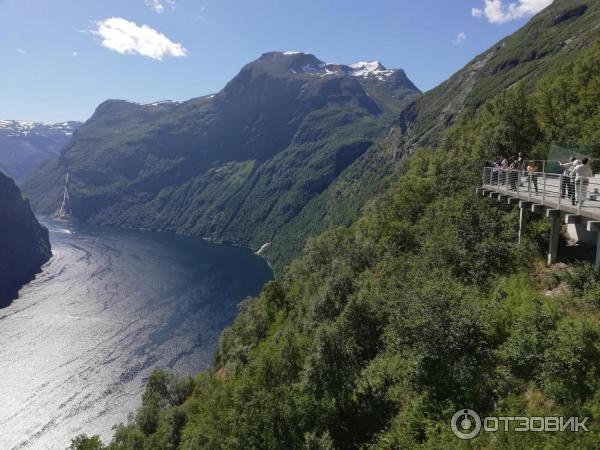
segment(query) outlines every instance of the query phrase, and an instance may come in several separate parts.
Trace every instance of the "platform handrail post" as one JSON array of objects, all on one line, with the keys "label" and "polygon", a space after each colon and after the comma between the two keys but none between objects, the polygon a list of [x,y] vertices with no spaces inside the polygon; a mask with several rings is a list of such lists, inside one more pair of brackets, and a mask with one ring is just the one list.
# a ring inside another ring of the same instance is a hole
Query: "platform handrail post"
[{"label": "platform handrail post", "polygon": [[560,209],[562,194],[563,179],[563,175],[561,174],[559,179],[559,183],[558,200],[558,208]]},{"label": "platform handrail post", "polygon": [[545,202],[546,194],[546,184],[547,176],[546,172],[543,172],[543,188],[542,201]]},{"label": "platform handrail post", "polygon": [[578,214],[579,216],[581,212],[581,205],[582,201],[581,196],[583,181],[582,177],[581,179],[580,177],[578,181],[576,177],[576,185],[579,184],[578,189],[579,187],[579,192],[577,196],[578,210],[577,208]]}]

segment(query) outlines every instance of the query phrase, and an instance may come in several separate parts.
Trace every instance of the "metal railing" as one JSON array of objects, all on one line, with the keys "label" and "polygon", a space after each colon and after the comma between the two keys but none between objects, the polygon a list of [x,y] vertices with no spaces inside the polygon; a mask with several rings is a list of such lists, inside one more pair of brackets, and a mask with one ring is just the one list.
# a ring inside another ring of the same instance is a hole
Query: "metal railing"
[{"label": "metal railing", "polygon": [[494,191],[508,196],[517,197],[523,200],[553,205],[566,210],[576,208],[578,215],[582,209],[595,208],[600,214],[600,178],[592,177],[583,177],[577,178],[561,174],[542,172],[530,172],[511,169],[504,170],[493,167],[484,167],[483,172],[482,187],[489,188]]},{"label": "metal railing", "polygon": [[[541,160],[537,160],[525,159],[521,161],[525,164],[523,167],[527,164],[534,163],[541,169],[540,173],[558,173],[551,170],[555,170],[562,173],[563,169],[559,167],[559,163],[565,163],[569,162],[569,157],[561,160],[551,159]],[[600,160],[596,158],[588,158],[589,164],[596,164]]]}]

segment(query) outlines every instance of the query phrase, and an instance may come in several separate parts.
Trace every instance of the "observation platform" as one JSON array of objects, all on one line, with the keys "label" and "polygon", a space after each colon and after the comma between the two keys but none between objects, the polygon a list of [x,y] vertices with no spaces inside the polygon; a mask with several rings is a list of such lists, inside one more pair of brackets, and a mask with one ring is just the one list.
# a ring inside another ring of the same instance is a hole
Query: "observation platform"
[{"label": "observation platform", "polygon": [[477,192],[506,203],[518,205],[520,209],[519,220],[519,243],[527,221],[528,213],[532,212],[545,214],[551,221],[551,231],[548,255],[548,264],[554,263],[557,257],[558,241],[561,223],[575,226],[590,233],[595,233],[596,251],[595,269],[600,269],[600,178],[593,177],[580,179],[576,182],[569,177],[561,174],[542,172],[529,173],[515,170],[509,171],[503,171],[487,166],[483,171],[482,186],[477,188]]}]

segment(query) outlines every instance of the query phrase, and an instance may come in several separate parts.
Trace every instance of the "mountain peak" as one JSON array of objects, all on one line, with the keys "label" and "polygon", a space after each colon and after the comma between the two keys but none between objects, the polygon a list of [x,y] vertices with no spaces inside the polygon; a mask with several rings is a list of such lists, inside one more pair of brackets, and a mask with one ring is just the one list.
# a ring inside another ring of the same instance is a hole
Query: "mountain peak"
[{"label": "mountain peak", "polygon": [[381,63],[380,61],[376,60],[375,61],[367,62],[359,62],[347,65],[350,67],[357,70],[365,70],[370,71],[383,70],[387,70]]},{"label": "mountain peak", "polygon": [[298,51],[276,51],[265,53],[256,61],[250,64],[252,67],[260,66],[264,69],[268,67],[270,71],[275,71],[282,73],[297,75],[310,75],[322,77],[337,76],[349,76],[383,81],[392,75],[402,71],[387,69],[379,60],[371,61],[362,61],[351,64],[325,63],[312,54]]},{"label": "mountain peak", "polygon": [[349,68],[352,69],[351,75],[359,77],[375,77],[381,79],[388,77],[397,71],[393,70],[388,70],[377,60],[369,62],[359,62],[348,65]]}]

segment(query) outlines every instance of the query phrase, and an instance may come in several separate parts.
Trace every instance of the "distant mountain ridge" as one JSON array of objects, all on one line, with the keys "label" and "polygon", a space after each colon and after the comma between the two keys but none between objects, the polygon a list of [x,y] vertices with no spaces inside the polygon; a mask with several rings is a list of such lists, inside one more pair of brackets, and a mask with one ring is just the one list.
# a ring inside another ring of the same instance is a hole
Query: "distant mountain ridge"
[{"label": "distant mountain ridge", "polygon": [[41,212],[53,212],[58,207],[66,170],[71,174],[71,204],[75,217],[98,224],[172,231],[247,245],[257,249],[270,240],[316,196],[358,159],[386,132],[395,115],[421,93],[402,70],[389,70],[378,63],[361,63],[350,66],[326,64],[310,54],[291,52],[269,52],[244,67],[219,93],[182,102],[158,102],[142,105],[121,100],[110,100],[99,105],[91,119],[82,126],[61,154],[47,163],[28,180],[24,189]]},{"label": "distant mountain ridge", "polygon": [[13,120],[0,120],[0,169],[19,182],[25,179],[29,173],[43,162],[57,155],[63,147],[82,124],[81,122],[73,121],[62,122],[53,124],[37,122]]}]

